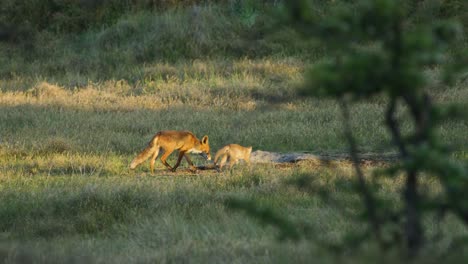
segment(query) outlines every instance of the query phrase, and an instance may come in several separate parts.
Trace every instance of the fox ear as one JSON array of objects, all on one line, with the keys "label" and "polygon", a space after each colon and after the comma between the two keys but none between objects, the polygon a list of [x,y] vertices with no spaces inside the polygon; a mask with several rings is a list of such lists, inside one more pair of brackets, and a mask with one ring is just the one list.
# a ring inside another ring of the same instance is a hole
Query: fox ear
[{"label": "fox ear", "polygon": [[204,144],[208,144],[208,137],[206,134],[202,139],[202,143]]}]

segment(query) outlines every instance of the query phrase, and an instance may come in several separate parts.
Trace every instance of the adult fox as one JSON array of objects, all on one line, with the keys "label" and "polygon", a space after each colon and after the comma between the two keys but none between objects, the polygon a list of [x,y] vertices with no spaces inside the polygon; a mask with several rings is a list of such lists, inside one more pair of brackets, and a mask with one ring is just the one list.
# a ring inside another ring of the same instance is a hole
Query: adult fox
[{"label": "adult fox", "polygon": [[[250,164],[250,157],[252,149],[252,146],[246,147],[241,146],[237,144],[230,144],[225,146],[219,150],[218,151],[215,156],[214,162],[216,167],[217,165],[220,170],[224,166],[228,158],[229,158],[229,167],[231,168],[236,164],[238,163],[239,159],[242,159],[246,161],[249,166]],[[222,159],[221,160],[218,165],[218,159]]]},{"label": "adult fox", "polygon": [[[181,131],[167,130],[158,132],[150,141],[145,149],[139,154],[136,157],[130,164],[130,169],[134,169],[150,157],[151,157],[150,166],[151,173],[154,173],[154,164],[161,148],[165,152],[161,157],[161,162],[170,170],[174,172],[180,164],[183,157],[186,159],[190,166],[190,170],[196,170],[192,162],[186,153],[193,153],[200,154],[208,160],[211,160],[210,149],[207,134],[200,141],[191,131]],[[178,159],[176,164],[173,168],[168,164],[166,160],[171,153],[176,150],[179,151]]]}]

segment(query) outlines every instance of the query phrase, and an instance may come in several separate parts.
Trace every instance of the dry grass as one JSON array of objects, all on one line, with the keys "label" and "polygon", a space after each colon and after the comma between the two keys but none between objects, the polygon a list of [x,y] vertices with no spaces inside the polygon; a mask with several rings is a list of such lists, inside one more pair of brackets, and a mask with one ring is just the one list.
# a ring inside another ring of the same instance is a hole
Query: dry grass
[{"label": "dry grass", "polygon": [[112,80],[96,83],[91,82],[78,86],[68,86],[41,81],[37,81],[33,87],[21,92],[21,79],[14,85],[10,81],[0,82],[3,86],[1,90],[0,103],[5,106],[16,106],[26,104],[40,106],[57,106],[87,110],[129,111],[142,109],[149,110],[158,110],[183,106],[199,109],[204,109],[212,107],[237,110],[252,110],[260,106],[265,106],[269,99],[278,101],[282,98],[292,98],[294,91],[290,88],[300,82],[303,65],[295,60],[273,61],[267,60],[254,61],[246,59],[232,62],[222,61],[197,61],[173,65],[165,64],[157,64],[142,68],[143,75],[140,82],[132,84],[124,80]]}]

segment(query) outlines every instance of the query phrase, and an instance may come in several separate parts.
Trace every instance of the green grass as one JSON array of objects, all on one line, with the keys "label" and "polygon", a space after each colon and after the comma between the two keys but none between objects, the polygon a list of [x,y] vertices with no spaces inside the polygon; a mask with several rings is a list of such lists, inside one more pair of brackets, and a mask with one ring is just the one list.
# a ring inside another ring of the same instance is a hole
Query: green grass
[{"label": "green grass", "polygon": [[[109,153],[129,157],[138,152],[157,131],[168,129],[185,129],[193,131],[198,136],[209,135],[213,151],[229,143],[251,145],[256,149],[275,151],[345,152],[347,145],[342,135],[342,119],[336,102],[297,98],[296,88],[302,80],[301,76],[305,66],[299,60],[242,60],[238,61],[211,61],[147,66],[149,79],[144,83],[132,85],[124,80],[118,81],[111,80],[97,83],[90,82],[82,87],[72,87],[39,80],[23,89],[23,80],[0,82],[5,87],[0,94],[0,131],[3,135],[2,144],[7,154],[10,149],[20,149],[30,153],[64,152],[75,155],[80,153],[105,155]],[[354,131],[363,152],[377,152],[390,151],[387,130],[382,126],[385,103],[377,98],[372,102],[354,104],[352,111]],[[468,142],[464,134],[468,126],[463,119],[445,122],[438,131],[446,143],[461,150],[467,149]],[[440,103],[456,103],[466,106],[468,93],[466,83],[460,82],[452,89],[445,88],[432,91],[434,99]],[[403,121],[403,129],[410,130],[410,124],[404,121],[406,112],[402,109],[400,117]],[[161,73],[165,69],[170,69],[171,75]]]},{"label": "green grass", "polygon": [[0,62],[3,66],[0,70],[0,78],[13,79],[18,76],[33,78],[49,77],[67,85],[85,85],[88,80],[99,81],[110,79],[124,79],[132,83],[140,82],[159,76],[147,76],[148,72],[147,64],[159,64],[162,68],[158,74],[166,73],[171,77],[172,69],[165,62],[176,63],[194,60],[219,59],[229,59],[283,57],[289,55],[298,55],[304,58],[317,56],[308,42],[301,39],[292,30],[278,26],[272,30],[271,19],[265,14],[256,16],[255,26],[250,26],[244,22],[244,18],[224,7],[215,5],[205,5],[178,9],[172,9],[165,12],[142,12],[126,14],[115,23],[74,34],[56,34],[48,31],[34,32],[34,39],[18,43],[0,42]]},{"label": "green grass", "polygon": [[[0,261],[8,263],[38,262],[43,263],[84,262],[99,263],[158,262],[309,263],[313,261],[321,263],[393,263],[401,261],[397,250],[382,254],[371,241],[360,250],[350,250],[342,256],[326,249],[320,241],[336,242],[350,231],[362,228],[363,224],[355,220],[360,208],[359,198],[350,192],[353,176],[349,164],[341,163],[335,168],[304,162],[286,167],[254,164],[252,168],[238,166],[232,171],[188,174],[184,160],[178,173],[169,173],[158,160],[155,175],[150,175],[147,162],[133,172],[128,169],[129,163],[157,131],[168,129],[192,130],[199,138],[209,134],[212,153],[229,143],[253,146],[254,150],[286,152],[309,151],[317,154],[344,153],[348,147],[342,133],[342,119],[336,102],[301,98],[296,93],[307,67],[324,56],[323,47],[309,46],[286,28],[267,35],[269,22],[262,14],[230,13],[216,5],[152,13],[140,12],[125,15],[110,25],[74,34],[56,34],[49,31],[38,32],[30,50],[7,43],[0,43],[0,209]],[[352,124],[361,152],[387,153],[396,151],[390,147],[388,134],[383,125],[383,113],[386,102],[377,97],[366,103],[352,104]],[[311,226],[314,234],[310,241],[277,241],[278,231],[243,214],[225,207],[225,200],[231,197],[252,199],[261,205],[282,212],[294,222]],[[454,239],[468,234],[468,230],[451,215],[441,224],[445,237],[436,243],[429,243],[418,260],[425,263],[458,263],[468,257],[466,250],[451,249],[446,257],[440,257]],[[450,120],[440,125],[439,135],[455,152],[456,157],[466,160],[468,123],[464,120]],[[453,88],[437,87],[430,92],[437,103],[457,103],[468,108],[468,92],[466,79],[457,82]],[[402,178],[381,180],[380,195],[398,205]],[[421,188],[432,196],[439,195],[440,185],[428,175],[424,175]],[[313,177],[314,189],[300,190],[287,183],[304,176]],[[435,218],[427,216],[424,221],[430,238],[437,233]],[[405,131],[412,129],[402,108],[398,116]],[[320,200],[318,192],[320,188],[335,198],[335,202]],[[438,78],[439,69],[428,70],[428,78]],[[197,165],[206,162],[195,156]],[[366,168],[368,176],[373,168]]]},{"label": "green grass", "polygon": [[[360,250],[341,256],[324,249],[317,240],[337,241],[349,232],[363,226],[354,219],[360,207],[359,197],[349,192],[353,172],[345,163],[334,169],[304,163],[284,169],[270,165],[255,165],[250,169],[239,166],[231,172],[187,174],[185,162],[179,174],[168,173],[158,160],[156,174],[152,176],[146,163],[133,172],[128,169],[129,161],[143,148],[155,132],[165,129],[189,129],[199,137],[209,134],[212,152],[229,143],[252,145],[255,149],[286,152],[305,151],[321,154],[346,152],[347,145],[342,136],[342,120],[335,102],[297,98],[295,91],[305,67],[299,60],[243,60],[237,61],[210,61],[146,66],[153,73],[169,68],[173,77],[156,77],[145,84],[133,85],[125,81],[90,82],[79,88],[38,80],[28,85],[25,79],[3,81],[0,96],[0,201],[0,258],[13,263],[32,260],[40,262],[239,262],[309,262],[313,258],[325,263],[358,262],[374,262],[382,256],[370,242]],[[284,213],[294,221],[312,226],[315,233],[311,241],[278,242],[275,228],[261,226],[257,221],[224,206],[224,200],[230,197],[247,198]],[[353,127],[362,152],[389,152],[388,134],[382,126],[382,115],[385,104],[376,98],[373,102],[353,105]],[[443,225],[446,235],[443,240],[429,246],[421,256],[421,261],[436,261],[454,238],[467,233],[466,227],[450,216]],[[445,142],[457,149],[462,159],[468,143],[464,131],[468,130],[466,121],[446,121],[439,131]],[[314,184],[335,197],[337,204],[320,200],[316,192],[311,193],[288,186],[287,182],[305,175],[312,175]],[[440,103],[456,102],[465,106],[468,90],[462,81],[454,88],[433,90],[433,97]],[[401,179],[387,179],[381,183],[382,196],[396,203],[400,193]],[[424,190],[436,196],[441,186],[428,177],[424,182]],[[466,257],[466,251],[452,250],[447,261],[455,263]],[[426,220],[430,235],[436,233],[436,223],[429,216]],[[391,251],[385,261],[392,263],[398,260],[398,253]],[[195,162],[202,165],[203,159],[196,157]],[[410,129],[408,122],[403,122],[405,128]],[[403,110],[399,118],[406,119]]]},{"label": "green grass", "polygon": [[[314,242],[277,242],[277,231],[269,227],[261,227],[257,221],[224,207],[224,200],[229,197],[242,197],[256,200],[260,205],[270,207],[283,212],[294,222],[306,223],[315,229],[312,241],[336,241],[349,231],[360,228],[361,224],[350,218],[360,208],[355,195],[343,191],[343,184],[350,181],[352,170],[346,166],[336,170],[322,170],[305,162],[291,168],[281,169],[265,166],[257,166],[251,169],[239,168],[231,173],[190,176],[177,175],[155,176],[137,174],[101,177],[94,175],[85,176],[74,174],[59,176],[36,175],[21,177],[12,175],[1,177],[0,225],[1,229],[0,256],[12,262],[21,262],[24,258],[44,262],[84,261],[97,262],[210,262],[267,262],[282,263],[292,261],[308,263],[312,257],[326,263],[347,262],[373,262],[379,258],[371,242],[364,251],[350,252],[345,256],[335,256]],[[298,190],[287,185],[285,182],[305,174],[314,176],[314,184],[325,189],[339,201],[339,205],[322,201],[316,194]],[[444,223],[444,229],[449,238],[468,233],[466,228],[450,216]],[[384,183],[383,194],[390,199],[395,199],[399,184],[395,181]],[[453,251],[448,260],[456,261],[460,257],[466,257],[466,251]],[[449,240],[444,238],[435,249],[441,252],[448,246]],[[428,219],[427,223],[430,235],[435,232],[434,220]],[[424,184],[436,192],[437,184],[427,179]],[[387,262],[396,261],[397,254],[389,253]]]}]

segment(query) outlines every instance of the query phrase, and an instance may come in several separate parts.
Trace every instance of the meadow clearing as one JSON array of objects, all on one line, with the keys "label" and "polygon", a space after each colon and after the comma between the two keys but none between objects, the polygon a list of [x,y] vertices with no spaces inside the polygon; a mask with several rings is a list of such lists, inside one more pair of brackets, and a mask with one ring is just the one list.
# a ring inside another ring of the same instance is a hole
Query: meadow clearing
[{"label": "meadow clearing", "polygon": [[[255,164],[250,168],[241,165],[223,172],[202,171],[196,174],[189,173],[185,162],[177,173],[168,172],[158,160],[157,172],[151,176],[147,162],[133,172],[128,169],[129,162],[146,144],[153,134],[162,129],[187,129],[199,136],[209,134],[212,153],[227,143],[251,144],[254,149],[281,152],[308,151],[317,154],[343,153],[348,149],[342,134],[341,119],[336,102],[297,98],[294,94],[295,86],[299,84],[304,66],[296,60],[286,60],[281,62],[242,60],[238,62],[198,62],[175,65],[155,65],[151,67],[156,73],[162,68],[170,68],[174,75],[155,77],[143,84],[131,85],[123,81],[109,81],[89,84],[83,87],[67,87],[41,80],[27,89],[5,89],[0,94],[1,150],[1,194],[0,216],[2,257],[7,261],[37,260],[41,262],[85,261],[98,262],[178,262],[183,261],[206,262],[307,262],[314,258],[332,262],[345,260],[326,251],[313,242],[277,242],[274,228],[263,227],[255,220],[224,207],[224,200],[229,197],[253,198],[264,205],[286,213],[293,220],[304,221],[316,228],[317,238],[334,240],[360,225],[350,218],[359,206],[357,195],[348,192],[353,170],[348,163],[331,168],[305,162],[284,166],[269,164]],[[381,124],[382,102],[373,102],[353,106],[353,124],[362,152],[389,153],[388,136]],[[443,124],[439,133],[465,158],[467,123],[454,121]],[[324,202],[313,191],[299,190],[287,184],[288,180],[309,174],[316,183],[335,195],[342,207]],[[433,92],[439,102],[466,102],[468,91],[463,83],[454,88]],[[392,200],[399,196],[399,180],[382,182],[382,192]],[[451,237],[468,231],[454,219],[444,226]],[[426,191],[438,193],[438,183],[429,177],[425,181]],[[370,250],[365,253],[371,262],[376,256]],[[196,157],[197,165],[205,164],[204,160]],[[10,81],[7,87],[21,86]],[[175,164],[175,154],[169,162]],[[358,262],[364,257],[357,253]],[[428,225],[435,224],[428,219]]]},{"label": "meadow clearing", "polygon": [[[301,98],[296,91],[303,81],[303,73],[319,59],[314,55],[303,57],[281,51],[279,44],[256,42],[263,46],[251,49],[255,56],[233,56],[239,47],[221,46],[230,40],[217,38],[220,27],[234,27],[231,38],[238,38],[238,32],[250,26],[243,21],[207,28],[220,11],[212,7],[200,9],[197,14],[203,18],[198,26],[203,35],[192,46],[174,47],[184,55],[187,50],[202,53],[212,44],[230,56],[208,56],[204,58],[171,58],[159,61],[160,50],[148,43],[168,43],[164,36],[172,36],[176,27],[180,32],[174,36],[184,39],[187,28],[167,26],[161,35],[139,25],[173,23],[187,25],[186,17],[194,11],[175,10],[175,14],[128,16],[108,28],[56,39],[47,33],[39,36],[36,53],[30,61],[2,42],[0,80],[0,261],[7,263],[187,263],[376,263],[394,263],[400,259],[397,250],[382,254],[370,241],[361,249],[350,249],[343,254],[337,254],[323,247],[322,241],[337,242],[349,232],[363,227],[356,219],[361,204],[358,195],[351,191],[354,174],[351,164],[344,162],[329,166],[306,161],[290,164],[254,164],[250,167],[239,165],[232,170],[189,172],[184,160],[176,173],[168,172],[158,159],[155,174],[150,174],[147,162],[133,171],[128,170],[129,163],[158,130],[190,130],[198,136],[208,135],[212,153],[228,143],[237,143],[258,150],[281,152],[307,151],[316,154],[341,154],[347,152],[348,146],[342,132],[342,117],[335,101]],[[394,152],[389,142],[389,134],[382,125],[385,101],[375,98],[370,102],[352,104],[352,125],[361,153],[386,154]],[[422,252],[418,260],[427,263],[458,263],[468,257],[467,248],[456,248],[444,255],[452,240],[468,234],[467,227],[450,215],[440,226],[431,214],[425,218],[429,238],[434,240]],[[285,214],[291,221],[311,228],[313,235],[310,240],[278,241],[278,230],[225,206],[225,200],[232,197],[252,199],[260,205]],[[438,132],[459,159],[467,160],[468,122],[458,120],[444,122]],[[431,92],[436,103],[457,103],[468,108],[468,83],[466,78],[457,81],[454,87],[434,87]],[[379,180],[379,194],[399,206],[401,178]],[[421,191],[436,197],[441,185],[430,175],[423,175]],[[311,177],[313,185],[303,189],[297,188],[290,183],[301,177]],[[439,71],[437,67],[427,70],[427,78],[437,78]],[[318,197],[321,190],[329,193],[332,198],[329,202]],[[151,61],[138,60],[150,56],[151,46],[156,50]],[[202,158],[194,156],[194,162],[199,165],[207,164]],[[365,166],[365,172],[369,177],[376,166]],[[137,36],[135,41],[122,42],[129,34]],[[147,32],[161,39],[142,37]],[[404,108],[397,118],[406,119]],[[174,165],[176,155],[172,155],[168,162]],[[446,235],[438,241],[438,232]],[[256,54],[263,49],[269,54]],[[403,128],[410,129],[409,121]]]}]

